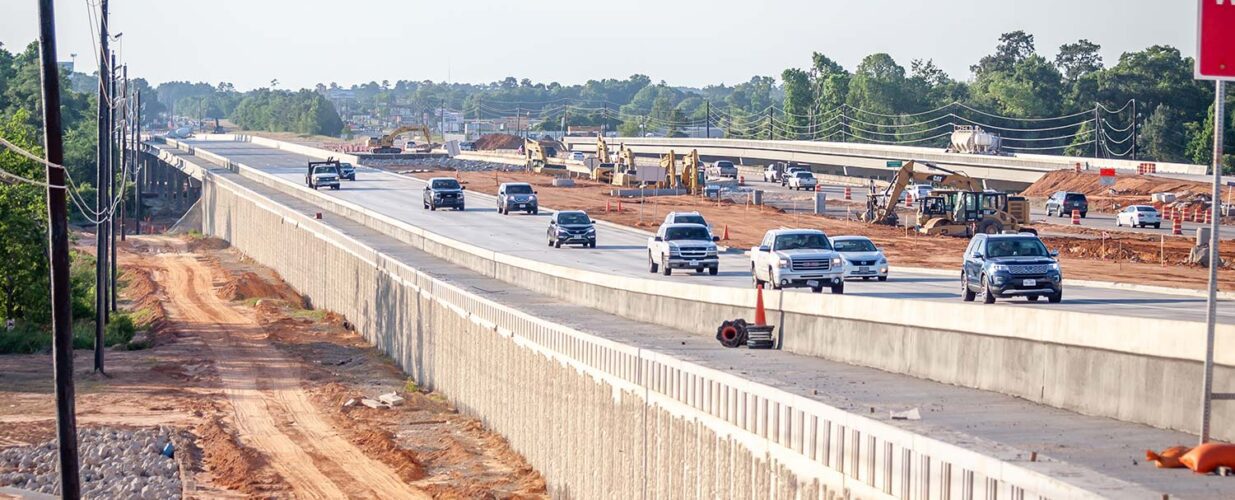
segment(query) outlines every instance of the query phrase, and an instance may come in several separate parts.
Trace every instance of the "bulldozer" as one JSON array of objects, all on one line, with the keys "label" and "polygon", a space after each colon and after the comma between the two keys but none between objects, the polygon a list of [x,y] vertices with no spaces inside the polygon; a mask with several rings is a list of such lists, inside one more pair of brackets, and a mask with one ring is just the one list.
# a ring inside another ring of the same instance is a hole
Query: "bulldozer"
[{"label": "bulldozer", "polygon": [[[910,181],[953,189],[932,189],[928,196],[919,199],[915,230],[923,234],[967,237],[977,233],[997,234],[1008,231],[1037,233],[1034,229],[1023,226],[1029,221],[1029,204],[1023,197],[1009,196],[1005,193],[984,190],[981,183],[962,172],[951,171],[929,163],[911,160],[905,162],[892,181],[881,193],[872,186],[865,213],[860,217],[867,222],[896,226],[899,222],[895,208]],[[915,170],[917,163],[942,174]]]},{"label": "bulldozer", "polygon": [[556,158],[556,151],[553,147],[543,145],[539,141],[531,139],[525,139],[524,149],[524,153],[526,161],[526,168],[531,171],[536,173],[549,172],[566,172],[566,165]]},{"label": "bulldozer", "polygon": [[397,136],[409,132],[418,132],[425,138],[424,143],[417,145],[416,152],[430,152],[433,146],[430,131],[428,127],[424,125],[411,125],[400,127],[391,132],[379,138],[375,137],[368,138],[366,145],[370,152],[376,154],[397,154],[403,152],[403,150],[394,146],[394,141]]}]

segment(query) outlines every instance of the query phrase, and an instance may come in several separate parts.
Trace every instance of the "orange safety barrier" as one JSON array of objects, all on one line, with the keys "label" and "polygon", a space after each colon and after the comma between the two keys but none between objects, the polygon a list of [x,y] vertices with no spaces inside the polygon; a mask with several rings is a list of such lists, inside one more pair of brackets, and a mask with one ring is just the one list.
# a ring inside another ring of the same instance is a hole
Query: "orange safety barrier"
[{"label": "orange safety barrier", "polygon": [[852,200],[852,189],[849,187],[845,187],[844,190],[844,199],[847,200]]},{"label": "orange safety barrier", "polygon": [[1081,220],[1080,213],[1080,209],[1073,209],[1072,214],[1072,221],[1071,221],[1073,225],[1081,225],[1080,218]]},{"label": "orange safety barrier", "polygon": [[1180,217],[1179,218],[1178,214],[1172,218],[1172,235],[1182,235],[1182,225]]}]

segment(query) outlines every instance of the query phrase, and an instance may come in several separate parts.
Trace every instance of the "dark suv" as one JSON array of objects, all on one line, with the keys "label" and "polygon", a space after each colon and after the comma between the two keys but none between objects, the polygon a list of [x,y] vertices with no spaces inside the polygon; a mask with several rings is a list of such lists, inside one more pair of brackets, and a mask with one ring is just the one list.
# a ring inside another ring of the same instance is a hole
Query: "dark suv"
[{"label": "dark suv", "polygon": [[1048,250],[1036,235],[1022,234],[979,234],[974,236],[965,252],[962,273],[962,293],[964,301],[973,301],[979,294],[987,304],[994,303],[997,297],[1025,296],[1029,301],[1035,301],[1044,296],[1053,304],[1062,300],[1062,275],[1060,267],[1056,260],[1057,252]]},{"label": "dark suv", "polygon": [[529,214],[538,214],[538,200],[535,191],[529,183],[503,183],[499,187],[496,199],[498,213],[509,215],[512,209],[523,211]]},{"label": "dark suv", "polygon": [[429,180],[424,190],[423,199],[423,205],[425,209],[435,210],[440,207],[451,207],[461,211],[465,209],[464,188],[456,179],[447,177],[436,177]]},{"label": "dark suv", "polygon": [[550,220],[547,235],[548,245],[560,248],[562,244],[580,244],[585,247],[596,248],[596,232],[593,222],[584,211],[557,211]]},{"label": "dark suv", "polygon": [[340,177],[343,179],[354,181],[356,180],[356,172],[355,168],[352,164],[343,162],[339,164]]},{"label": "dark suv", "polygon": [[1055,193],[1047,200],[1045,208],[1048,216],[1070,217],[1074,209],[1080,211],[1080,215],[1083,219],[1087,216],[1088,204],[1086,195],[1082,193],[1060,191]]}]

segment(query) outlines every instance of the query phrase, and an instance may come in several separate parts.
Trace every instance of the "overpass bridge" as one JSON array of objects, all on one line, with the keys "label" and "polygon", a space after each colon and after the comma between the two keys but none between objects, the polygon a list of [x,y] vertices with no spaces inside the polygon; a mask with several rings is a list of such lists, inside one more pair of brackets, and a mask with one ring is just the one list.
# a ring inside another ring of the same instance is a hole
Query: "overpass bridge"
[{"label": "overpass bridge", "polygon": [[[738,255],[722,261],[722,276],[667,279],[642,273],[642,232],[604,225],[600,249],[546,253],[539,244],[544,217],[500,217],[475,193],[466,213],[428,212],[418,207],[422,181],[362,167],[359,180],[340,191],[320,192],[301,187],[305,161],[339,154],[258,138],[222,136],[208,140],[149,144],[150,152],[188,179],[176,185],[200,184],[203,232],[222,238],[279,273],[317,306],[340,312],[420,383],[445,392],[462,410],[479,415],[543,472],[553,492],[566,496],[703,496],[921,498],[956,494],[1037,498],[1086,497],[1224,496],[1232,490],[1222,482],[1131,465],[1141,449],[1187,442],[1196,426],[1202,327],[1192,321],[1199,299],[1178,295],[1070,285],[1065,307],[973,306],[954,300],[956,285],[935,275],[905,276],[903,289],[854,288],[845,297],[769,291],[764,298],[781,332],[780,351],[722,350],[710,338],[719,319],[749,316],[754,301]],[[1235,387],[1235,353],[1220,350],[1216,389]],[[1235,438],[1235,414],[1220,402],[1215,405],[1216,436]],[[886,411],[922,407],[924,421],[890,421]],[[1219,346],[1235,337],[1231,318],[1224,313]]]},{"label": "overpass bridge", "polygon": [[[632,149],[637,155],[661,155],[672,150],[681,155],[695,148],[702,157],[710,159],[732,159],[737,163],[762,165],[773,162],[793,162],[809,164],[819,173],[888,180],[897,169],[889,166],[888,161],[916,160],[929,162],[950,170],[965,172],[971,177],[984,181],[989,189],[1021,190],[1049,171],[1072,168],[1079,163],[1084,169],[1111,168],[1126,172],[1135,172],[1142,162],[1127,160],[1113,160],[1078,157],[1020,154],[1009,156],[949,153],[937,148],[891,145],[804,141],[693,138],[656,138],[618,137],[606,139],[613,146],[621,144]],[[1158,172],[1164,174],[1205,175],[1206,165],[1153,162]],[[568,137],[563,140],[572,151],[596,152],[596,139],[589,137]]]}]

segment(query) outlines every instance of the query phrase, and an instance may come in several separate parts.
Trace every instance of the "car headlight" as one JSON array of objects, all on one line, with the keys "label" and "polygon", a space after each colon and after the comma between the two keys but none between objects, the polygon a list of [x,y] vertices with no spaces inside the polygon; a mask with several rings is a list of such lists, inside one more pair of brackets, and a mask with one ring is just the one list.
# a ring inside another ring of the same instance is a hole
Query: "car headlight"
[{"label": "car headlight", "polygon": [[589,227],[586,232],[590,234],[595,233],[596,231],[594,227]]},{"label": "car headlight", "polygon": [[1010,268],[1004,264],[992,264],[990,267],[991,272],[1010,272]]},{"label": "car headlight", "polygon": [[782,268],[786,268],[790,267],[790,260],[786,259],[779,259],[778,262],[778,267]]},{"label": "car headlight", "polygon": [[707,249],[707,255],[712,256],[717,255],[717,249],[714,247],[712,247]]},{"label": "car headlight", "polygon": [[676,255],[679,253],[679,249],[675,246],[669,246],[669,251],[671,255]]},{"label": "car headlight", "polygon": [[888,263],[886,257],[881,255],[879,258],[878,263],[878,264],[883,265]]},{"label": "car headlight", "polygon": [[1054,263],[1049,264],[1049,270],[1058,272],[1062,270],[1061,269],[1060,265],[1056,262]]},{"label": "car headlight", "polygon": [[833,266],[837,266],[841,265],[843,261],[841,257],[833,257],[831,263]]}]

